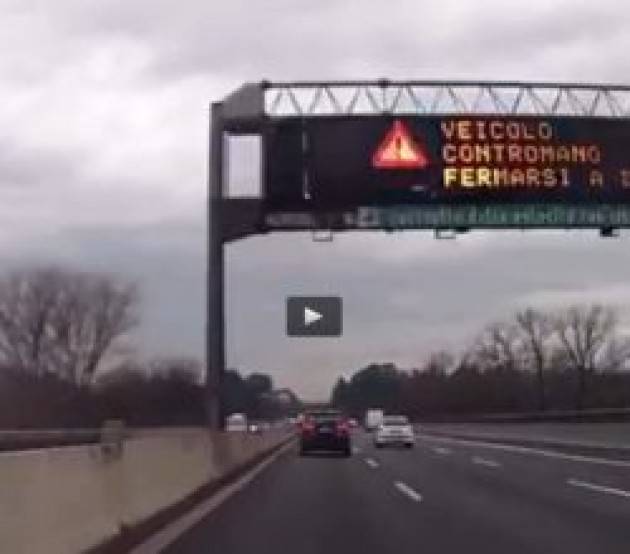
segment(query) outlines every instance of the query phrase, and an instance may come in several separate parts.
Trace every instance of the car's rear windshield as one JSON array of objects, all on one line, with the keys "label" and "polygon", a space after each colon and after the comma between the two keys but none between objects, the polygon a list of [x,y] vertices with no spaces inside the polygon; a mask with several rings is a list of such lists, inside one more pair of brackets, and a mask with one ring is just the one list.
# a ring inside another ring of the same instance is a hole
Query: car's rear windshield
[{"label": "car's rear windshield", "polygon": [[341,418],[341,413],[337,412],[330,411],[328,412],[312,412],[307,414],[308,418],[319,422],[324,421],[336,420]]},{"label": "car's rear windshield", "polygon": [[404,416],[386,416],[383,420],[383,424],[386,425],[405,425],[409,423],[408,417]]}]

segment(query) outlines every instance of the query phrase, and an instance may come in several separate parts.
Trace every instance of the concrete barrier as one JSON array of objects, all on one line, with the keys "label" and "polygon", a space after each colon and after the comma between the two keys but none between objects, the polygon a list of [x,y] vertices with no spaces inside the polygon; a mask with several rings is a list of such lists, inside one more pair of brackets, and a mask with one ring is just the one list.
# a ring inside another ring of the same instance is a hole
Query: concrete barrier
[{"label": "concrete barrier", "polygon": [[134,525],[182,499],[200,487],[227,474],[286,439],[289,431],[275,430],[259,435],[240,433],[210,433],[202,428],[134,431],[125,442],[122,451],[114,456],[98,444],[0,453],[0,551],[15,554],[67,554],[88,549],[115,535],[123,528]]}]

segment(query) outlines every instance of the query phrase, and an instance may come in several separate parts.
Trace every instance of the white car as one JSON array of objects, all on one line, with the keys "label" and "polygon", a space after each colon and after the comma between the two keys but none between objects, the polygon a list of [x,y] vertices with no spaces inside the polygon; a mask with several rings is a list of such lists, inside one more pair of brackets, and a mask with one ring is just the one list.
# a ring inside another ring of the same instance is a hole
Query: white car
[{"label": "white car", "polygon": [[241,413],[235,413],[230,415],[226,419],[226,423],[225,428],[226,432],[248,432],[248,424],[246,415]]},{"label": "white car", "polygon": [[388,415],[383,418],[382,422],[376,430],[374,434],[374,443],[377,448],[381,448],[387,445],[400,445],[409,448],[413,448],[415,441],[415,436],[413,428],[406,416],[394,415]]}]

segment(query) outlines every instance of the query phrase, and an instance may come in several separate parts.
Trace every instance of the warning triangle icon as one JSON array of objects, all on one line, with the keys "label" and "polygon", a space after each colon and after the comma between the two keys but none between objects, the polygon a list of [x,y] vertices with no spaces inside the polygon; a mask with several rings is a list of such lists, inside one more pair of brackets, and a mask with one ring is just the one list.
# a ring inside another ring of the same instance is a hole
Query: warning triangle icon
[{"label": "warning triangle icon", "polygon": [[372,164],[375,168],[382,169],[421,169],[426,167],[429,163],[428,157],[423,150],[414,140],[404,123],[397,119],[379,147],[374,154],[372,160]]}]

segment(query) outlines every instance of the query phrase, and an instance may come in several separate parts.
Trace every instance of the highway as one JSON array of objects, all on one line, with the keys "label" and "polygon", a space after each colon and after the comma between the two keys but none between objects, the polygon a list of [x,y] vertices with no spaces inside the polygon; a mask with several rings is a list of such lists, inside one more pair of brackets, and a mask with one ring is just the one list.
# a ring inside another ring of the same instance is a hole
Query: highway
[{"label": "highway", "polygon": [[420,436],[415,450],[376,450],[362,431],[355,434],[355,454],[349,459],[320,455],[301,458],[292,447],[247,484],[164,549],[169,554],[260,554],[286,552],[297,554],[455,553],[514,554],[597,553],[610,554],[630,552],[630,462],[612,462],[587,457],[492,445],[482,446],[458,440]]}]

